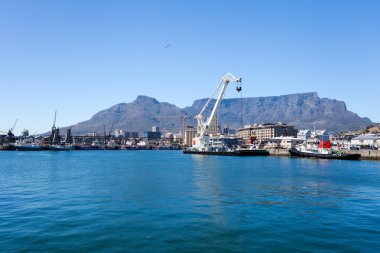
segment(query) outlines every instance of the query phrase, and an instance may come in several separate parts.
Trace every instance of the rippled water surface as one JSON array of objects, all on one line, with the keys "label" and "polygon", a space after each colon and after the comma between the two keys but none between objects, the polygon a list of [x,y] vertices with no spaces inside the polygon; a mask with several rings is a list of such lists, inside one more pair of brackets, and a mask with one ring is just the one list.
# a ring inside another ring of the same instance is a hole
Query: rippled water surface
[{"label": "rippled water surface", "polygon": [[330,161],[266,157],[222,157],[185,155],[177,151],[88,151],[66,152],[5,152],[0,152],[0,252],[296,252],[380,252],[380,162],[362,161]]}]

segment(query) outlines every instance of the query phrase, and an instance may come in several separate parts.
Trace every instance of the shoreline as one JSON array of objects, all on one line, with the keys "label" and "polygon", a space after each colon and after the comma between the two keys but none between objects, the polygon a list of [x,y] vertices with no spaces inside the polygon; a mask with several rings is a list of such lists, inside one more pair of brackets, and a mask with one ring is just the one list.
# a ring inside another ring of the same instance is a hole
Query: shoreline
[{"label": "shoreline", "polygon": [[[360,160],[371,160],[380,161],[380,151],[378,150],[346,150],[345,153],[350,154],[360,154],[361,156]],[[270,153],[270,156],[281,156],[283,157],[290,156],[289,151],[284,149],[270,149],[266,150]]]},{"label": "shoreline", "polygon": [[[380,161],[380,150],[344,150],[345,153],[350,154],[360,154],[361,156],[360,160],[367,160]],[[284,149],[263,149],[268,152],[269,152],[269,156],[280,157],[290,157],[290,154],[288,150]],[[145,148],[142,148],[138,149],[99,149],[99,151],[102,150],[111,150],[128,151],[149,150],[155,151],[158,150],[167,150],[171,151],[178,150],[182,150],[180,149],[157,149]],[[49,151],[53,151],[51,150],[29,151],[24,151],[20,150],[17,152],[34,152]],[[0,151],[11,151],[13,152],[17,150],[7,150],[0,148]],[[76,150],[73,149],[69,151],[90,151],[88,150]],[[91,149],[94,151],[97,149]]]}]

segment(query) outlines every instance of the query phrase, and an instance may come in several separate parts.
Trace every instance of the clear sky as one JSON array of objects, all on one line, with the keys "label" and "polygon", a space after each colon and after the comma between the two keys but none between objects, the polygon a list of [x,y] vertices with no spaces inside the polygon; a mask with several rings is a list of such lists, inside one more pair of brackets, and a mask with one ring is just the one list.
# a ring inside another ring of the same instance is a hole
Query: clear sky
[{"label": "clear sky", "polygon": [[[178,1],[56,0],[52,1],[24,0],[0,0],[0,130],[8,130],[19,117],[16,134],[26,127],[32,132],[44,132],[50,129],[54,116],[54,110],[58,110],[57,125],[62,127],[89,119],[95,113],[121,102],[131,102],[140,94],[154,97],[160,101],[173,103],[180,107],[190,106],[193,100],[209,96],[223,74],[230,72],[236,76],[243,77],[243,97],[268,96],[315,91],[321,96],[346,101],[348,109],[380,123],[380,1],[357,0],[279,1]],[[228,89],[226,97],[238,97],[232,89]]]}]

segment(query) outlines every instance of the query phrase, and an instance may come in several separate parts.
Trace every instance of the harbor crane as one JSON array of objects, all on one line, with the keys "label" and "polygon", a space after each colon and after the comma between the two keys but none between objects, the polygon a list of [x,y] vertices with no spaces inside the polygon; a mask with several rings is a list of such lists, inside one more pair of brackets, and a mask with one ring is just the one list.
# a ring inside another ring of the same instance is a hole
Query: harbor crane
[{"label": "harbor crane", "polygon": [[[227,87],[230,82],[238,83],[236,89],[239,93],[241,90],[241,86],[242,78],[237,78],[231,74],[227,72],[221,79],[211,96],[206,103],[198,115],[194,116],[197,120],[198,124],[197,129],[197,136],[193,139],[193,143],[192,148],[199,150],[207,150],[209,145],[210,136],[209,135],[209,131],[210,125],[213,121],[216,116],[216,113],[218,109]],[[220,89],[220,92],[214,106],[210,116],[204,122],[204,115],[205,111],[213,99],[215,95]]]},{"label": "harbor crane", "polygon": [[14,131],[18,121],[18,120],[17,118],[12,128],[10,128],[7,132],[5,131],[0,131],[0,133],[6,134],[8,138],[9,142],[11,142],[14,138],[14,136],[13,131]]},{"label": "harbor crane", "polygon": [[14,131],[18,121],[18,120],[17,118],[13,126],[9,131],[10,133],[14,133],[12,132]]}]

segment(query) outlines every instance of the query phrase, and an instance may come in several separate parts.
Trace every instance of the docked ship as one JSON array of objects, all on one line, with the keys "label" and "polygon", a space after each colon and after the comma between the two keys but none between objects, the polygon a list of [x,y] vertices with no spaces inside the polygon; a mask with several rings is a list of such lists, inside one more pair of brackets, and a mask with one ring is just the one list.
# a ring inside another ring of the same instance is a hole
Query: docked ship
[{"label": "docked ship", "polygon": [[295,148],[291,148],[289,151],[291,157],[311,158],[322,159],[327,159],[350,160],[358,160],[362,157],[361,156],[360,154],[347,154],[341,151],[332,149],[330,141],[325,142],[321,140],[320,139],[318,148],[316,148],[316,144],[319,140],[311,140],[306,143],[306,146],[304,145],[299,146]]},{"label": "docked ship", "polygon": [[14,148],[18,151],[41,151],[42,149],[41,145],[34,143],[28,143],[18,142],[20,143],[15,143]]},{"label": "docked ship", "polygon": [[36,142],[34,135],[29,135],[29,131],[25,129],[24,129],[21,136],[20,137],[13,145],[15,150],[20,151],[39,151],[43,150],[43,148],[40,144]]},{"label": "docked ship", "polygon": [[58,144],[54,144],[46,146],[46,150],[55,151],[69,151],[74,149],[74,147],[70,145]]}]

